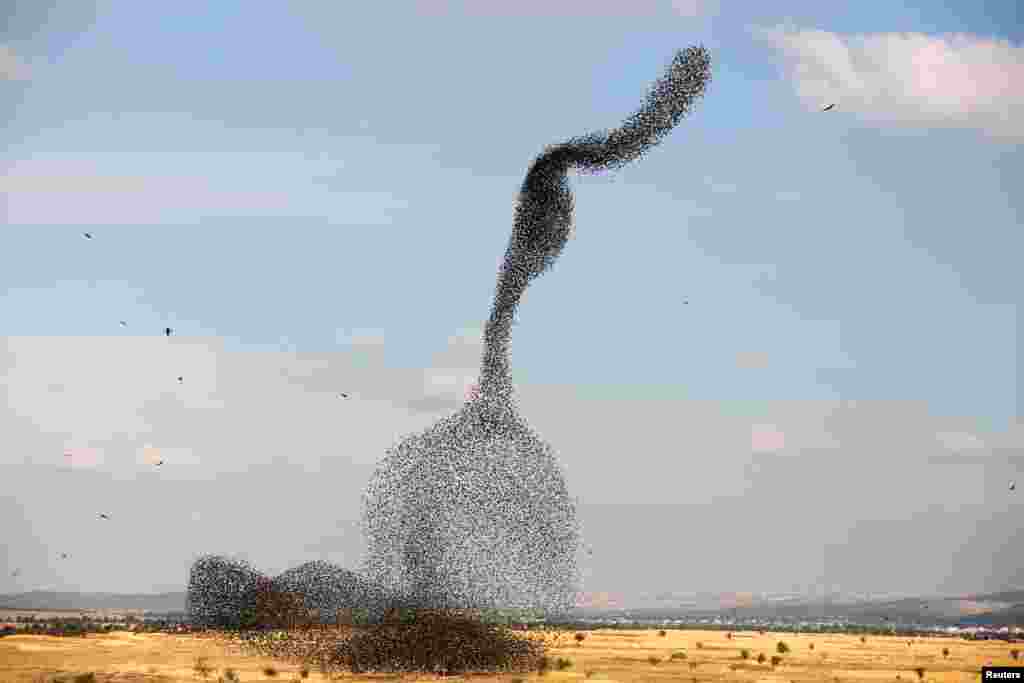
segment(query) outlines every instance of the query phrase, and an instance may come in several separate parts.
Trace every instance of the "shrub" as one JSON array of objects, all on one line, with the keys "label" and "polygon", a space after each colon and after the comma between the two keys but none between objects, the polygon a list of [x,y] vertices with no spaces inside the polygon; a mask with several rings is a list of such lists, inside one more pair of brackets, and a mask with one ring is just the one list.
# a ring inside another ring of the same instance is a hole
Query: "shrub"
[{"label": "shrub", "polygon": [[1011,649],[1009,655],[1010,653],[1010,657],[1014,660],[1018,660],[1019,659],[1020,651],[1017,649]]},{"label": "shrub", "polygon": [[866,638],[865,636],[861,636],[860,638],[860,642],[863,644],[867,643],[866,642]]},{"label": "shrub", "polygon": [[670,660],[686,660],[687,656],[685,652],[673,652],[670,657]]},{"label": "shrub", "polygon": [[548,646],[540,634],[520,634],[507,626],[456,611],[441,609],[411,609],[389,614],[382,620],[340,635],[332,630],[313,630],[272,640],[248,634],[242,636],[252,649],[265,657],[292,658],[297,651],[305,651],[304,660],[317,665],[324,674],[344,669],[357,673],[443,673],[455,675],[469,671],[520,674],[536,669],[543,676],[556,662],[543,660]]},{"label": "shrub", "polygon": [[916,675],[917,673],[918,678],[923,680],[925,674],[925,670],[924,667],[916,667],[915,669]]},{"label": "shrub", "polygon": [[758,663],[763,663],[766,661],[766,657],[764,653],[759,653],[757,660]]},{"label": "shrub", "polygon": [[779,654],[785,654],[791,651],[789,647],[784,641],[779,641],[776,649]]},{"label": "shrub", "polygon": [[586,636],[584,633],[578,632],[577,632],[574,637],[577,642],[578,645],[581,645]]},{"label": "shrub", "polygon": [[205,680],[213,670],[213,667],[209,665],[207,657],[203,656],[197,658],[193,666],[194,672]]},{"label": "shrub", "polygon": [[749,650],[744,648],[740,650],[740,655],[742,659],[746,660],[750,658],[750,652]]},{"label": "shrub", "polygon": [[668,634],[667,633],[665,630],[660,630],[659,632],[659,636],[664,637]]},{"label": "shrub", "polygon": [[238,674],[234,669],[230,668],[226,668],[223,673],[223,680],[227,683],[236,683],[240,680]]},{"label": "shrub", "polygon": [[653,665],[657,665],[661,662],[661,658],[653,654],[648,657],[648,661]]},{"label": "shrub", "polygon": [[771,658],[771,663],[772,667],[777,667],[780,662],[781,664],[782,658],[782,657],[778,655],[773,655]]},{"label": "shrub", "polygon": [[90,672],[88,673],[84,673],[78,674],[72,677],[73,683],[96,683],[96,678],[94,673]]},{"label": "shrub", "polygon": [[948,657],[950,653],[950,651],[948,647],[944,647],[942,651],[942,653],[944,657]]},{"label": "shrub", "polygon": [[703,643],[699,641],[696,644],[697,649],[703,649]]},{"label": "shrub", "polygon": [[300,671],[300,678],[305,679],[309,677],[310,671],[307,667],[303,666]]},{"label": "shrub", "polygon": [[733,634],[730,632],[728,632],[726,636],[728,640],[732,640],[733,638]]},{"label": "shrub", "polygon": [[278,675],[278,671],[272,666],[268,666],[263,668],[263,674],[268,677],[275,677]]},{"label": "shrub", "polygon": [[556,667],[560,672],[572,666],[572,660],[565,658],[558,658],[556,662]]},{"label": "shrub", "polygon": [[815,645],[812,641],[809,645],[809,649],[814,651]]}]

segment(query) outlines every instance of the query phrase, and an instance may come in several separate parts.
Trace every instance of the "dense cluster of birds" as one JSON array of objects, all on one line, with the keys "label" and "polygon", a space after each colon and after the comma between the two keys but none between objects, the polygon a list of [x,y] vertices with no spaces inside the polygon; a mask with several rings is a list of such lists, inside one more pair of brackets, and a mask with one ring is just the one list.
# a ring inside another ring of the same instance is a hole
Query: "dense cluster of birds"
[{"label": "dense cluster of birds", "polygon": [[550,268],[566,244],[572,223],[573,197],[566,180],[569,169],[610,170],[639,158],[663,139],[704,93],[711,76],[710,54],[701,46],[678,52],[664,77],[655,83],[644,106],[618,129],[590,135],[547,148],[532,164],[521,187],[512,233],[499,276],[491,312],[486,328],[478,389],[462,408],[422,433],[409,436],[388,452],[371,480],[363,500],[363,528],[368,547],[363,577],[326,563],[310,563],[270,580],[246,565],[217,555],[201,558],[192,566],[187,605],[193,622],[215,626],[243,626],[257,608],[261,585],[273,593],[297,595],[303,610],[317,612],[319,620],[332,620],[339,610],[356,608],[377,622],[398,607],[424,615],[452,610],[518,608],[562,612],[574,606],[578,588],[577,555],[581,542],[576,510],[553,451],[518,414],[509,369],[510,331],[519,301],[529,282]]},{"label": "dense cluster of birds", "polygon": [[[701,46],[677,52],[665,76],[655,83],[643,107],[618,128],[573,139],[547,148],[530,166],[520,190],[511,237],[503,261],[485,334],[479,382],[462,408],[421,433],[404,438],[383,458],[364,495],[362,524],[369,548],[361,574],[323,561],[310,562],[270,578],[241,561],[211,554],[200,558],[191,566],[186,601],[191,622],[200,627],[243,630],[263,625],[290,626],[312,619],[319,623],[361,622],[389,627],[361,636],[372,641],[325,645],[303,640],[303,655],[344,662],[350,669],[424,667],[438,662],[409,644],[428,637],[435,643],[455,625],[474,631],[451,610],[517,608],[562,612],[574,606],[578,581],[576,558],[581,539],[575,507],[551,447],[519,416],[510,376],[510,335],[519,301],[531,281],[551,268],[570,237],[574,200],[566,178],[569,170],[614,170],[640,158],[670,132],[704,94],[712,76],[710,54]],[[531,646],[481,630],[479,643],[500,644],[509,661],[538,654]],[[459,664],[448,650],[441,656],[447,668],[483,667],[495,657],[476,658],[469,652]],[[403,628],[414,635],[406,642],[394,634]],[[414,621],[395,619],[397,613],[416,613]],[[168,325],[162,335],[170,338],[175,331]]]},{"label": "dense cluster of birds", "polygon": [[484,349],[477,392],[459,410],[423,432],[407,437],[387,454],[372,477],[364,499],[363,525],[368,547],[365,574],[387,590],[409,596],[417,606],[428,609],[538,608],[558,614],[574,607],[579,580],[576,563],[581,539],[576,511],[553,450],[518,414],[510,373],[510,331],[518,304],[529,283],[551,268],[570,236],[574,201],[567,179],[569,170],[601,171],[619,168],[639,158],[663,139],[702,97],[711,78],[710,55],[703,47],[693,47],[676,54],[665,76],[654,84],[643,107],[615,130],[587,135],[548,147],[531,165],[520,189],[512,233],[499,274],[492,309],[484,331]]}]

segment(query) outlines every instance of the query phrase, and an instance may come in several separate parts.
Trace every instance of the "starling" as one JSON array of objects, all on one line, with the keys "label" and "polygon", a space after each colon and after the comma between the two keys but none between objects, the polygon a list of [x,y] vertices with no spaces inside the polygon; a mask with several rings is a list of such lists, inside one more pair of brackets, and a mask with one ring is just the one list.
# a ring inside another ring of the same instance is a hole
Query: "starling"
[{"label": "starling", "polygon": [[110,520],[109,519],[111,518],[108,515],[104,513],[100,513],[98,518]]},{"label": "starling", "polygon": [[84,232],[83,235],[84,238],[90,240],[94,237],[93,236],[92,234],[88,232]]}]

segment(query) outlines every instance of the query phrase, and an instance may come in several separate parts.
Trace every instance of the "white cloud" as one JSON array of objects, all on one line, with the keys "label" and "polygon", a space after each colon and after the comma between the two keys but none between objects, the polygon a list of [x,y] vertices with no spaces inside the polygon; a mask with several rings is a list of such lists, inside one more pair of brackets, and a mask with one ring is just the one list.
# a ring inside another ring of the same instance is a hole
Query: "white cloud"
[{"label": "white cloud", "polygon": [[873,121],[918,125],[966,127],[980,129],[997,138],[1024,138],[1024,48],[1004,41],[958,34],[935,36],[916,33],[888,33],[847,35],[789,26],[756,27],[751,31],[777,48],[785,58],[797,94],[810,111],[817,110],[826,104],[837,103],[836,112],[852,112]]},{"label": "white cloud", "polygon": [[0,80],[26,80],[29,76],[29,70],[27,64],[16,55],[14,51],[10,46],[0,45]]},{"label": "white cloud", "polygon": [[664,13],[684,17],[694,17],[704,15],[718,7],[718,0],[636,0],[626,3],[615,0],[562,0],[555,2],[540,0],[522,0],[514,3],[492,2],[478,2],[474,0],[416,0],[417,10],[429,14],[461,14],[473,16],[573,17],[621,17],[636,16],[647,17]]},{"label": "white cloud", "polygon": [[959,453],[964,451],[979,452],[986,448],[986,444],[977,435],[966,432],[940,432],[935,435],[937,440],[945,449]]},{"label": "white cloud", "polygon": [[767,354],[763,352],[742,352],[737,353],[736,360],[738,367],[745,369],[761,369],[767,367],[769,363],[769,359]]},{"label": "white cloud", "polygon": [[[0,179],[0,189],[5,195],[8,223],[26,225],[123,225],[192,224],[205,217],[241,215],[329,216],[339,220],[373,224],[390,221],[392,211],[407,205],[387,192],[344,192],[344,201],[340,201],[339,193],[322,184],[310,183],[306,177],[268,177],[256,182],[234,178],[227,167],[219,168],[216,174],[160,175],[132,172],[130,161],[120,163],[116,169],[74,159],[15,160]],[[205,169],[212,160],[196,160]],[[237,158],[239,166],[247,163]]]},{"label": "white cloud", "polygon": [[751,427],[751,447],[754,452],[777,452],[786,448],[786,441],[785,434],[776,425],[768,424],[758,424]]}]

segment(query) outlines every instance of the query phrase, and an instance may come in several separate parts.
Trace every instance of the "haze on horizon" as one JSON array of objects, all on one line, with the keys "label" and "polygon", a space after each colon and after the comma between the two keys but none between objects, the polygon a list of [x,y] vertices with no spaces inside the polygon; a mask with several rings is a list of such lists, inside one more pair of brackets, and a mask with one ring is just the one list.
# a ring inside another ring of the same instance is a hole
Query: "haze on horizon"
[{"label": "haze on horizon", "polygon": [[243,557],[268,575],[316,558],[358,570],[360,496],[376,463],[401,436],[424,428],[459,405],[476,376],[496,270],[511,231],[514,198],[529,162],[548,144],[621,123],[676,49],[703,42],[712,52],[714,79],[705,100],[649,158],[612,176],[575,176],[576,234],[553,270],[530,285],[514,329],[513,372],[524,417],[557,449],[584,526],[583,591],[626,597],[662,592],[959,593],[1024,587],[1024,503],[1008,486],[1024,474],[1020,314],[1024,153],[1024,26],[1016,3],[888,3],[838,9],[808,0],[786,0],[764,8],[711,0],[486,4],[404,0],[383,4],[195,2],[166,7],[97,0],[77,3],[15,2],[0,29],[4,221],[0,233],[0,504],[0,594],[42,589],[136,593],[182,590],[193,558],[209,552]]}]

